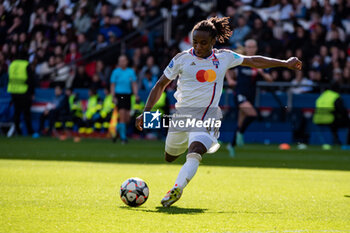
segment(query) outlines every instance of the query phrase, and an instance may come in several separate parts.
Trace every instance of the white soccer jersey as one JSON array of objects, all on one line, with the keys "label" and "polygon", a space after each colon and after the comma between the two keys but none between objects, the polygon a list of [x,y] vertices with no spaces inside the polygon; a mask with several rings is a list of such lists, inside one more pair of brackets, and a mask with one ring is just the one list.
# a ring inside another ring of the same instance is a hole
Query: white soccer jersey
[{"label": "white soccer jersey", "polygon": [[[243,56],[235,53],[233,51],[222,49],[218,50],[213,48],[212,54],[207,58],[200,58],[195,55],[193,48],[192,48],[176,55],[171,61],[164,71],[164,75],[169,79],[174,80],[178,75],[177,90],[174,95],[177,101],[175,105],[176,109],[183,108],[203,108],[201,109],[218,108],[219,103],[222,92],[225,74],[227,70],[239,65],[243,62]],[[201,118],[205,118],[205,114],[201,117]]]}]

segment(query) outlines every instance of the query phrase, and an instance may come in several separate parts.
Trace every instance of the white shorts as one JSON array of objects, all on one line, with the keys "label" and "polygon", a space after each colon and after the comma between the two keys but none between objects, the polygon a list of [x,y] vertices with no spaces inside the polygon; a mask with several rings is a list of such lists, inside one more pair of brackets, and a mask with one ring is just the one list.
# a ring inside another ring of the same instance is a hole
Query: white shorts
[{"label": "white shorts", "polygon": [[184,132],[176,131],[168,132],[165,145],[165,151],[169,154],[174,156],[178,156],[182,154],[187,150],[191,143],[196,141],[202,143],[206,148],[208,153],[214,153],[218,150],[220,146],[218,143],[217,139],[219,136],[219,132],[217,128],[215,130],[203,132]]}]

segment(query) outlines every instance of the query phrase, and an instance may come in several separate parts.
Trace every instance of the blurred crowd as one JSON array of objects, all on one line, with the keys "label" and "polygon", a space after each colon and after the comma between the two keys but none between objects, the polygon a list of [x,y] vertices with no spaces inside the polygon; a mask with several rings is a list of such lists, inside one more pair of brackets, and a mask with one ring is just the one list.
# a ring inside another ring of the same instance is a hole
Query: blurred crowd
[{"label": "blurred crowd", "polygon": [[[273,1],[246,0],[244,1],[218,1],[219,5],[217,11],[210,14],[219,14],[230,16],[235,29],[233,34],[228,42],[228,46],[232,49],[240,48],[245,40],[249,38],[257,40],[259,49],[258,54],[284,59],[295,56],[303,61],[303,71],[298,72],[294,72],[284,69],[272,69],[271,73],[275,81],[291,82],[296,85],[299,84],[327,84],[335,82],[341,85],[350,85],[350,1],[336,0],[331,1],[327,0],[322,1],[314,0],[302,1],[304,0],[289,0]],[[310,91],[310,88],[297,88],[292,91],[298,93]]]},{"label": "blurred crowd", "polygon": [[[283,69],[271,69],[271,73],[275,81],[293,82],[295,84],[324,84],[336,82],[342,85],[350,85],[350,0],[283,0],[279,1],[245,0],[196,1],[176,0],[169,1],[163,0],[57,0],[53,1],[35,0],[2,0],[0,6],[0,69],[1,79],[5,78],[8,66],[19,52],[26,52],[36,78],[36,87],[45,88],[54,87],[58,84],[71,88],[92,88],[99,89],[109,86],[110,76],[118,61],[119,51],[107,58],[99,57],[85,62],[84,58],[90,54],[114,44],[127,35],[141,29],[138,39],[126,44],[125,51],[129,59],[129,66],[133,68],[137,76],[139,89],[149,91],[154,84],[169,61],[177,52],[191,47],[190,31],[196,22],[212,16],[229,16],[234,30],[230,39],[224,44],[217,45],[217,47],[225,47],[244,53],[243,43],[246,39],[251,38],[258,40],[259,54],[284,59],[294,55],[303,61],[303,71],[295,72]],[[150,30],[143,30],[143,27],[157,18],[167,13],[173,15],[171,40],[164,41],[163,29],[154,27]],[[310,89],[297,89],[296,93],[310,91]],[[183,8],[187,3],[191,7]]]},{"label": "blurred crowd", "polygon": [[[65,87],[70,94],[63,98],[65,92],[57,91],[57,102],[66,101],[62,106],[70,106],[71,115],[68,120],[57,115],[58,111],[45,110],[40,120],[40,128],[44,127],[44,122],[49,120],[49,128],[55,128],[54,123],[61,117],[63,122],[91,131],[97,125],[105,132],[112,114],[113,107],[112,98],[100,100],[95,91],[105,89],[105,96],[110,96],[112,73],[124,65],[119,64],[123,54],[127,65],[135,75],[137,86],[136,90],[142,90],[148,93],[157,81],[163,70],[177,53],[191,47],[191,31],[194,25],[201,20],[214,16],[223,17],[228,15],[233,33],[229,40],[222,44],[217,44],[216,48],[228,48],[244,55],[244,42],[248,39],[255,39],[258,43],[258,54],[281,59],[286,59],[294,55],[303,61],[303,71],[292,71],[285,69],[269,69],[273,81],[288,82],[294,85],[292,92],[296,94],[313,91],[318,92],[317,86],[327,85],[336,83],[342,87],[350,87],[350,0],[344,0],[239,0],[168,0],[56,0],[52,1],[36,0],[0,0],[0,86],[4,87],[8,78],[8,68],[12,61],[25,54],[34,77],[36,88],[52,88]],[[85,88],[90,90],[85,113],[78,99],[74,93],[75,88]],[[131,110],[143,110],[136,91]],[[176,89],[176,82],[173,82],[167,89]],[[108,114],[103,113],[101,118],[101,109],[108,109]],[[343,91],[349,93],[350,88],[343,88]],[[170,15],[172,20],[168,21]]]}]

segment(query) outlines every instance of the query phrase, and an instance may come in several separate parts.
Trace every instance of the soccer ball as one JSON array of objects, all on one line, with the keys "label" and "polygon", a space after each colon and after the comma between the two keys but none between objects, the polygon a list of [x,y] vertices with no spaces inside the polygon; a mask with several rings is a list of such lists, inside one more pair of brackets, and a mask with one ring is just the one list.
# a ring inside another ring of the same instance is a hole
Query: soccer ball
[{"label": "soccer ball", "polygon": [[141,205],[147,201],[149,194],[149,189],[146,183],[146,182],[139,178],[135,177],[134,178],[130,178],[123,182],[123,183],[120,188],[120,197],[123,202],[127,205],[131,206],[132,207],[136,207]]}]

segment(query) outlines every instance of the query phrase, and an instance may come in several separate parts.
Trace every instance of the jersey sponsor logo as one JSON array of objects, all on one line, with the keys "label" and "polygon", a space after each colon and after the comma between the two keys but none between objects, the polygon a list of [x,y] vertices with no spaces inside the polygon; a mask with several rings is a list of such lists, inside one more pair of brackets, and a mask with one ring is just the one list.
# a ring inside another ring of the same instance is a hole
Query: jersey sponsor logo
[{"label": "jersey sponsor logo", "polygon": [[216,80],[216,74],[214,70],[210,69],[208,70],[200,70],[196,73],[196,77],[199,82],[212,82]]},{"label": "jersey sponsor logo", "polygon": [[158,109],[156,112],[144,112],[143,118],[144,118],[143,128],[150,129],[159,129],[161,127],[161,123],[160,118],[161,114]]},{"label": "jersey sponsor logo", "polygon": [[173,68],[174,64],[174,62],[175,61],[171,60],[168,66],[169,68]]},{"label": "jersey sponsor logo", "polygon": [[196,64],[197,63],[193,62],[189,65],[193,66],[196,65]]}]

